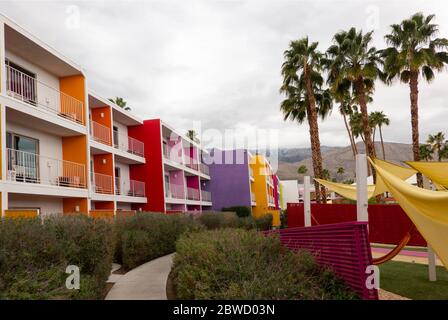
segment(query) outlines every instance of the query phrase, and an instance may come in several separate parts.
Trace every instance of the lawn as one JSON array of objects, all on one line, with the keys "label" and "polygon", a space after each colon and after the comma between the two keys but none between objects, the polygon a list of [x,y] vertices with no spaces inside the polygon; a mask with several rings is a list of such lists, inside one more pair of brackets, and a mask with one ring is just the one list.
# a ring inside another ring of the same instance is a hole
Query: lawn
[{"label": "lawn", "polygon": [[411,299],[422,300],[448,300],[448,271],[443,267],[437,267],[437,282],[430,282],[428,279],[428,269],[426,265],[413,263],[390,261],[380,266],[380,287],[383,289]]}]

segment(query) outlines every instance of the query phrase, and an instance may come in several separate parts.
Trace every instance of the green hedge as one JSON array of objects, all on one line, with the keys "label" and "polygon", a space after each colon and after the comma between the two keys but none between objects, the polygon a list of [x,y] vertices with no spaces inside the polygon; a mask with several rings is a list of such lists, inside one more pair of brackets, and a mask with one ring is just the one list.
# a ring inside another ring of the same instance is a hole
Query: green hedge
[{"label": "green hedge", "polygon": [[[39,219],[0,219],[0,299],[99,299],[103,296],[107,279],[110,273],[114,247],[112,229],[109,223],[80,216],[76,217],[56,216],[57,217],[46,218],[43,222]],[[67,265],[77,265],[80,269],[80,290],[68,290],[65,286],[66,279],[69,275],[65,273]]]},{"label": "green hedge", "polygon": [[156,258],[169,254],[175,251],[175,243],[179,236],[186,231],[203,230],[203,226],[196,221],[191,217],[184,215],[168,215],[157,213],[139,213],[133,217],[116,219],[115,226],[116,241],[115,254],[115,260],[125,268],[130,269]]},{"label": "green hedge", "polygon": [[234,206],[232,207],[223,208],[222,211],[225,212],[234,212],[238,215],[237,216],[242,218],[245,217],[249,217],[251,214],[251,208],[246,206]]},{"label": "green hedge", "polygon": [[198,216],[197,221],[206,227],[207,229],[212,230],[224,228],[239,228],[246,229],[269,230],[272,225],[272,215],[268,214],[260,218],[256,219],[251,216],[247,217],[238,217],[235,212],[204,212]]},{"label": "green hedge", "polygon": [[333,273],[318,266],[312,256],[306,252],[294,253],[283,247],[277,237],[265,237],[254,231],[248,231],[240,229],[223,229],[194,233],[184,234],[177,243],[172,275],[177,298],[182,299],[352,299],[356,298],[355,294],[348,289],[343,282],[336,278]]}]

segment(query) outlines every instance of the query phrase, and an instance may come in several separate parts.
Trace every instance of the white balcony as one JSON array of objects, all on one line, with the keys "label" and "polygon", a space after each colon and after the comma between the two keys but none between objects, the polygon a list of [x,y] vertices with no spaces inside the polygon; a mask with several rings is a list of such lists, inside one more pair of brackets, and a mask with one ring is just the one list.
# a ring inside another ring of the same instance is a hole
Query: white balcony
[{"label": "white balcony", "polygon": [[205,190],[201,190],[201,197],[202,201],[209,202],[213,201],[211,199],[211,194],[210,192]]},{"label": "white balcony", "polygon": [[115,191],[116,195],[120,195],[134,197],[145,197],[145,182],[133,180],[121,179],[117,177],[115,179]]},{"label": "white balcony", "polygon": [[35,107],[41,108],[51,112],[61,117],[80,124],[84,124],[84,104],[83,102],[48,85],[10,66],[6,65],[6,91],[8,95],[12,97]]},{"label": "white balcony", "polygon": [[195,159],[187,155],[184,155],[185,161],[185,165],[189,168],[197,171],[198,169],[198,163],[197,159]]},{"label": "white balcony", "polygon": [[[180,151],[175,147],[171,147],[166,144],[163,144],[163,155],[165,159],[178,163],[178,164],[182,164],[182,157],[178,154],[180,154]],[[173,148],[176,151],[178,152],[173,152]]]},{"label": "white balcony", "polygon": [[190,200],[195,200],[199,201],[200,199],[200,194],[199,189],[198,189],[187,187],[187,199]]},{"label": "white balcony", "polygon": [[93,192],[100,194],[113,194],[113,177],[109,175],[91,172],[91,180]]},{"label": "white balcony", "polygon": [[201,173],[202,173],[209,176],[210,175],[209,166],[205,164],[201,163],[200,165],[200,169]]},{"label": "white balcony", "polygon": [[106,145],[111,145],[111,139],[110,128],[94,121],[90,121],[90,130],[91,138],[96,141],[97,141]]},{"label": "white balcony", "polygon": [[125,135],[119,134],[119,132],[115,130],[114,131],[114,147],[118,149],[129,153],[135,155],[142,157],[144,157],[144,143],[134,138]]},{"label": "white balcony", "polygon": [[184,186],[180,184],[176,184],[170,183],[165,185],[166,190],[165,190],[167,199],[168,198],[179,199],[185,199],[185,197]]},{"label": "white balcony", "polygon": [[254,192],[251,192],[251,201],[252,203],[256,203],[256,199],[255,194]]},{"label": "white balcony", "polygon": [[85,166],[79,163],[46,157],[41,155],[12,149],[7,148],[7,175],[6,179],[10,181],[20,182],[34,184],[51,185],[55,186],[79,188],[86,188],[85,171]]},{"label": "white balcony", "polygon": [[254,181],[254,174],[253,169],[250,165],[249,168],[249,174],[250,180]]}]

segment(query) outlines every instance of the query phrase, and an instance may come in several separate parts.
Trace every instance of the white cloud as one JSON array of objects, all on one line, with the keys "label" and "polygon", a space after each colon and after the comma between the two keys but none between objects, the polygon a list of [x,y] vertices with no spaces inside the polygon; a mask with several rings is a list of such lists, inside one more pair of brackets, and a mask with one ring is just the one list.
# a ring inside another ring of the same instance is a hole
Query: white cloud
[{"label": "white cloud", "polygon": [[[448,11],[443,1],[372,1],[365,4],[354,1],[233,1],[192,1],[165,1],[116,1],[46,2],[0,1],[0,11],[84,67],[89,77],[89,85],[102,96],[124,96],[135,113],[143,117],[160,117],[173,125],[184,129],[192,127],[195,120],[202,121],[202,130],[213,128],[220,130],[242,128],[279,130],[280,146],[301,147],[309,145],[308,126],[284,121],[279,111],[280,96],[278,90],[281,83],[280,70],[282,55],[290,40],[308,35],[313,41],[320,41],[320,50],[325,50],[335,32],[353,26],[365,29],[376,21],[379,28],[375,32],[375,46],[384,47],[383,37],[391,23],[398,22],[415,12],[436,13],[442,36],[448,37]],[[389,87],[378,84],[371,110],[382,110],[391,118],[391,126],[384,130],[386,141],[411,142],[410,129],[409,92],[404,84],[395,84]],[[448,76],[445,71],[431,85],[421,84],[420,92],[421,120],[420,124],[422,139],[434,131],[447,131],[448,108],[445,101]],[[321,143],[325,145],[348,145],[348,140],[342,120],[335,109],[333,114],[320,125]],[[67,6],[79,6],[80,22],[78,29],[67,28]]]}]

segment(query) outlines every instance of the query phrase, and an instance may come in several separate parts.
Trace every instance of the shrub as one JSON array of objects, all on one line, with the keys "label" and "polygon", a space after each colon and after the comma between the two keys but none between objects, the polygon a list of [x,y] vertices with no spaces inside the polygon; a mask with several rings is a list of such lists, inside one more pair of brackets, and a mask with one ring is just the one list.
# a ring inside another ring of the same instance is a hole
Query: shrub
[{"label": "shrub", "polygon": [[[4,219],[0,221],[0,299],[95,299],[102,298],[105,288],[105,282],[109,274],[112,261],[113,246],[112,229],[108,223],[80,216],[76,217],[59,216],[44,219]],[[68,290],[65,286],[65,281],[68,276],[65,272],[67,265],[77,265],[80,269],[80,290]]]},{"label": "shrub", "polygon": [[234,207],[223,208],[222,211],[227,212],[235,212],[238,217],[247,217],[251,215],[251,208],[246,206],[232,206]]},{"label": "shrub", "polygon": [[203,227],[191,217],[183,215],[168,215],[157,213],[140,213],[132,217],[117,219],[115,225],[116,243],[115,260],[126,268],[129,269],[151,260],[171,253],[175,251],[175,243],[181,234],[187,231],[201,230]]},{"label": "shrub", "polygon": [[259,218],[254,219],[257,230],[263,231],[266,230],[270,230],[272,226],[273,217],[272,214],[268,213]]},{"label": "shrub", "polygon": [[283,247],[277,237],[265,237],[254,231],[249,231],[238,229],[223,229],[185,234],[178,240],[172,273],[177,298],[182,299],[351,299],[357,297],[345,285],[342,281],[336,278],[333,273],[318,266],[312,256],[306,251],[294,253]]},{"label": "shrub", "polygon": [[234,228],[238,227],[239,222],[240,218],[233,212],[204,212],[198,216],[197,220],[207,228],[211,230],[216,229],[229,227]]}]

